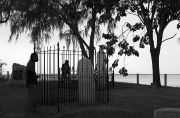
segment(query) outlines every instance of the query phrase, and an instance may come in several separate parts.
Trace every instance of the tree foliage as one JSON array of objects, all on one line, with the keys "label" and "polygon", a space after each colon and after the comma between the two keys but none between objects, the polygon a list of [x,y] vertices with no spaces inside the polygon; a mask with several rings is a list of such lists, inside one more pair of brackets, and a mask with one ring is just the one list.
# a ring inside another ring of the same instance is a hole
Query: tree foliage
[{"label": "tree foliage", "polygon": [[1,0],[0,3],[0,23],[5,23],[9,20],[10,14],[10,10],[11,4],[10,6],[9,0]]},{"label": "tree foliage", "polygon": [[[139,44],[140,48],[145,48],[145,44],[150,46],[150,51],[152,59],[153,73],[153,82],[155,82],[160,86],[162,85],[160,84],[159,59],[160,51],[162,43],[163,42],[167,40],[162,40],[163,38],[163,34],[164,30],[169,23],[174,20],[176,20],[180,21],[180,1],[178,0],[120,0],[118,5],[119,6],[115,5],[111,8],[117,13],[116,17],[120,18],[119,17],[127,16],[127,14],[135,15],[136,16],[140,18],[141,23],[138,23],[132,26],[128,23],[126,23],[126,25],[129,29],[129,31],[134,32],[140,29],[144,29],[144,36],[136,35],[133,37],[132,41],[135,42],[139,41]],[[125,47],[126,47],[127,50],[128,44],[124,38],[124,36],[121,36],[122,40],[120,42],[124,41],[123,42],[124,45],[120,48]],[[120,52],[117,52],[121,55],[124,54],[128,54],[127,51],[122,51],[122,48]],[[179,24],[178,22],[177,27],[178,29],[180,27],[180,23]],[[156,38],[154,38],[154,34],[156,34]],[[125,69],[121,69],[120,74],[123,70]],[[107,19],[111,21],[112,18]],[[155,45],[155,42],[157,42],[157,45]],[[171,38],[167,38],[169,39],[173,38],[172,36]]]},{"label": "tree foliage", "polygon": [[[20,34],[28,31],[30,36],[32,40],[35,40],[44,39],[48,41],[50,38],[51,34],[54,30],[58,30],[60,35],[60,38],[64,38],[68,43],[72,39],[73,39],[77,40],[78,44],[79,44],[84,56],[93,60],[94,45],[95,39],[100,40],[101,38],[100,26],[99,22],[101,18],[100,14],[104,13],[105,9],[109,9],[110,7],[109,5],[116,1],[117,0],[112,0],[112,1],[108,3],[109,0],[90,0],[92,1],[86,0],[61,0],[63,1],[55,0],[31,0],[24,2],[21,1],[23,0],[17,0],[14,4],[15,10],[16,12],[12,15],[11,20],[11,33],[10,40],[12,40],[14,36],[17,39]],[[84,39],[84,38],[89,39],[89,45]],[[21,8],[21,4],[25,4],[25,7]],[[86,48],[90,52],[86,53]],[[108,14],[111,15],[110,11]],[[110,22],[112,21],[107,21]]]},{"label": "tree foliage", "polygon": [[8,64],[6,63],[0,59],[0,68],[2,71],[1,73],[0,71],[0,76],[4,70],[3,67],[4,66],[6,66]]}]

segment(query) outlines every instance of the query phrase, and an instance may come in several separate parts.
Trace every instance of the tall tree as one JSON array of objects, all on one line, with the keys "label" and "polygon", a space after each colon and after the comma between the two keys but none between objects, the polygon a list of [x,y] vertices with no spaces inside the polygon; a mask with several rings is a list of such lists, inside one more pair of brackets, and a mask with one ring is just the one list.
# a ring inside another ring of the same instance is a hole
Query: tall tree
[{"label": "tall tree", "polygon": [[[108,3],[103,0],[64,0],[29,0],[26,5],[26,3],[21,0],[16,0],[16,11],[12,17],[11,18],[11,33],[10,40],[12,40],[14,35],[18,39],[19,34],[20,34],[25,31],[30,31],[30,35],[34,37],[38,37],[34,39],[40,39],[38,38],[49,40],[51,35],[50,35],[55,29],[59,30],[60,34],[62,34],[62,31],[67,30],[71,31],[70,34],[76,38],[83,53],[83,56],[90,59],[93,63],[94,57],[94,46],[95,38],[100,40],[100,29],[98,21],[99,17],[99,16],[107,4]],[[21,3],[23,3],[25,7],[21,8]],[[84,32],[84,36],[86,37],[83,37],[82,33],[82,29]],[[85,40],[90,39],[87,41]],[[88,50],[88,52],[85,51]]]},{"label": "tall tree", "polygon": [[[133,38],[133,42],[138,42],[136,41],[140,40],[140,48],[144,48],[146,44],[147,45],[150,45],[150,51],[152,62],[153,79],[153,83],[157,83],[155,84],[160,87],[161,86],[160,77],[159,59],[161,48],[162,42],[163,42],[174,37],[177,34],[172,34],[172,37],[171,37],[167,39],[163,40],[163,33],[166,27],[171,21],[176,20],[180,21],[180,1],[178,0],[123,0],[119,2],[121,3],[119,6],[113,5],[116,6],[117,17],[120,13],[121,16],[126,16],[127,14],[131,14],[139,17],[141,23],[137,23],[137,24],[133,26],[128,23],[126,25],[129,29],[130,31],[134,32],[138,29],[145,28],[144,33],[145,31],[145,35],[141,37],[137,35]],[[120,55],[124,54],[128,55],[127,50],[123,50],[122,44],[127,45],[129,44],[124,40],[122,40],[119,44],[119,45],[122,49],[117,53]],[[177,28],[179,28],[180,26],[180,22],[178,25],[177,23]],[[115,64],[116,66],[118,61],[116,61]],[[112,37],[109,38],[112,39]],[[153,35],[156,34],[155,36]]]}]

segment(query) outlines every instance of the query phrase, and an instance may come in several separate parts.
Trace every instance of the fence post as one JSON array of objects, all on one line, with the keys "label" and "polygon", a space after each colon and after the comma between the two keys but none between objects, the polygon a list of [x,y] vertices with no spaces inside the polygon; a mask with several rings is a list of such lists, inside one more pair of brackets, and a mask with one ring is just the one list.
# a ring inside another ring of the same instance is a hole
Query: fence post
[{"label": "fence post", "polygon": [[112,84],[114,88],[114,69],[113,67],[112,79]]},{"label": "fence post", "polygon": [[46,65],[45,64],[45,47],[44,49],[44,78],[43,82],[44,92],[44,106],[46,104],[45,99],[45,94],[46,96],[45,92],[46,88],[45,83],[45,76],[46,78],[45,72],[46,74],[45,69]]},{"label": "fence post", "polygon": [[59,111],[59,95],[60,81],[60,75],[59,62],[59,42],[57,45],[57,53],[58,55],[57,56],[58,60],[57,58],[58,64],[57,63],[58,68],[57,66],[58,72],[58,113]]},{"label": "fence post", "polygon": [[137,84],[139,84],[139,72],[137,75]]},{"label": "fence post", "polygon": [[108,73],[109,63],[108,52],[108,48],[107,50],[107,103],[109,103],[109,78]]},{"label": "fence post", "polygon": [[165,74],[164,77],[164,86],[167,86],[167,74]]}]

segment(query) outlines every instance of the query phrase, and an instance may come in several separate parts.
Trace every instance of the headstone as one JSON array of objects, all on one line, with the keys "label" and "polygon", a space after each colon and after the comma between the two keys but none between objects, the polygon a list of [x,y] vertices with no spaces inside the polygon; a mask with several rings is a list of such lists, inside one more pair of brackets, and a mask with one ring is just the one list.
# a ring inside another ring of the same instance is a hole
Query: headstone
[{"label": "headstone", "polygon": [[106,59],[106,55],[104,51],[102,50],[100,50],[97,55],[97,83],[102,86],[105,87],[107,82],[106,81],[107,75],[106,62],[104,60]]},{"label": "headstone", "polygon": [[13,63],[12,69],[12,73],[10,78],[7,84],[8,85],[25,85],[25,75],[26,67],[24,65],[16,64],[18,63]]},{"label": "headstone", "polygon": [[83,57],[82,59],[78,61],[77,74],[78,82],[78,86],[79,98],[80,104],[93,104],[95,101],[95,83],[93,71],[93,66],[90,60]]},{"label": "headstone", "polygon": [[180,108],[159,108],[161,109],[154,110],[154,117],[152,118],[180,118]]}]

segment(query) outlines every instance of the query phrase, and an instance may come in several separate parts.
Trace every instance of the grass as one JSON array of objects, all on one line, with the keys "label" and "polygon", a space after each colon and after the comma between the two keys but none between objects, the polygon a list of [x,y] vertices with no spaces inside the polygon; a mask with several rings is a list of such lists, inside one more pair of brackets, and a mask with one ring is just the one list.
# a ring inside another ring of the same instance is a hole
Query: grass
[{"label": "grass", "polygon": [[58,108],[43,106],[36,108],[36,112],[32,114],[25,114],[24,107],[26,102],[27,90],[25,86],[7,86],[7,80],[0,80],[0,118],[152,118],[154,110],[160,108],[178,108],[180,105],[180,88],[167,87],[163,87],[159,89],[155,90],[151,89],[151,87],[147,85],[140,85],[124,83],[115,83],[115,88],[110,88],[109,94],[110,100],[108,104],[94,105],[88,106],[72,107],[62,108],[58,114],[57,109]]}]

